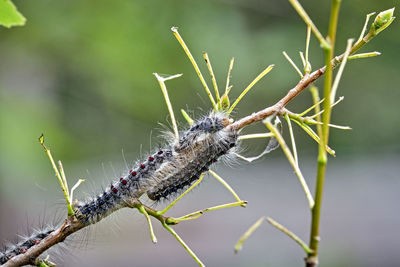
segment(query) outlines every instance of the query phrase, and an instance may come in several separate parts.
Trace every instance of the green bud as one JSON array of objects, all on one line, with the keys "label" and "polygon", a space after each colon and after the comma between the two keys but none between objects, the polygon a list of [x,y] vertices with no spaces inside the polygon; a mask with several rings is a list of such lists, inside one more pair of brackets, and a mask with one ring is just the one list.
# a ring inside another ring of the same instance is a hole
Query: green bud
[{"label": "green bud", "polygon": [[228,110],[229,106],[230,108],[230,103],[229,98],[227,94],[223,94],[221,97],[220,102],[221,100],[220,104],[221,102],[221,109],[224,110]]},{"label": "green bud", "polygon": [[391,9],[386,10],[379,13],[376,17],[374,21],[371,26],[371,30],[377,34],[381,31],[388,27],[395,18],[393,16],[395,8],[391,8]]}]

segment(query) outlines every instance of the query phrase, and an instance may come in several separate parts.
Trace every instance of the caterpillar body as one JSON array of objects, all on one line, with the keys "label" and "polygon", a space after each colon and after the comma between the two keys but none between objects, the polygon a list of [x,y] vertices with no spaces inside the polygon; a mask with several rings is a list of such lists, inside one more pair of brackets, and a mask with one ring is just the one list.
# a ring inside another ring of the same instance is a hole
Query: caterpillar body
[{"label": "caterpillar body", "polygon": [[198,179],[203,172],[207,171],[211,164],[218,161],[220,157],[227,154],[237,143],[237,133],[226,128],[229,123],[229,119],[225,114],[219,113],[213,113],[197,122],[188,130],[181,133],[181,137],[165,147],[157,151],[148,157],[144,162],[140,163],[117,181],[112,182],[110,186],[103,192],[96,197],[85,203],[79,203],[75,205],[75,214],[80,221],[86,224],[94,224],[113,212],[119,209],[127,206],[128,200],[137,199],[145,193],[151,200],[158,201],[168,197],[189,186]]},{"label": "caterpillar body", "polygon": [[[145,193],[153,202],[168,198],[172,195],[176,194],[199,179],[202,173],[208,170],[211,164],[215,163],[223,156],[228,154],[237,144],[237,132],[226,128],[230,123],[229,117],[223,113],[212,112],[209,116],[204,117],[187,130],[182,132],[179,139],[171,138],[171,142],[148,157],[125,175],[114,181],[100,194],[86,202],[79,202],[74,205],[75,216],[83,225],[95,224],[115,211],[126,206],[129,200],[139,199]],[[10,259],[17,255],[24,253],[30,248],[36,245],[54,231],[55,228],[39,231],[16,245],[8,247],[4,252],[0,253],[0,264],[4,264]]]},{"label": "caterpillar body", "polygon": [[9,247],[3,252],[0,252],[0,265],[4,264],[9,260],[16,256],[24,253],[30,248],[40,243],[40,241],[47,237],[50,233],[51,233],[56,229],[53,227],[48,227],[48,228],[40,230],[35,231],[32,235],[24,239],[17,244]]}]

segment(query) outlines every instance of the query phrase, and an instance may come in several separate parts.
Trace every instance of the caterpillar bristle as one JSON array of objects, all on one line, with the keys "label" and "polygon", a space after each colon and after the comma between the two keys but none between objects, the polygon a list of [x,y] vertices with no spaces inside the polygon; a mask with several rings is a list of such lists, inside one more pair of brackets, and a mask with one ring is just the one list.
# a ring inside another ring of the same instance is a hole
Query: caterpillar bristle
[{"label": "caterpillar bristle", "polygon": [[53,232],[56,228],[52,226],[49,226],[44,229],[40,230],[35,230],[34,233],[29,236],[30,237],[21,238],[22,240],[17,243],[18,244],[6,246],[2,253],[1,251],[0,253],[0,265],[4,264],[9,260],[16,256],[24,253],[29,249],[34,246],[37,245],[44,239]]}]

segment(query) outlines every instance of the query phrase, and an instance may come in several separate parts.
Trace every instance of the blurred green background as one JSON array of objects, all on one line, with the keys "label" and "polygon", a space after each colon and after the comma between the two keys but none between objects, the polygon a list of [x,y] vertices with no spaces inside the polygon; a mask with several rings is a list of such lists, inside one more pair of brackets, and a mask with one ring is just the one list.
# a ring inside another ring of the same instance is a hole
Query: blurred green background
[{"label": "blurred green background", "polygon": [[[183,73],[183,77],[167,83],[172,102],[182,129],[186,126],[178,110],[184,108],[196,119],[210,110],[209,101],[188,59],[170,31],[170,26],[177,26],[207,79],[208,72],[201,56],[202,51],[208,51],[220,88],[224,87],[230,57],[236,57],[231,82],[234,86],[230,94],[235,98],[268,64],[275,64],[275,69],[255,86],[239,105],[233,117],[238,118],[273,104],[298,82],[298,76],[281,54],[284,49],[301,66],[298,52],[304,49],[306,27],[287,1],[236,0],[204,1],[61,1],[38,0],[14,2],[27,18],[26,26],[0,30],[0,239],[13,240],[16,232],[49,221],[59,222],[62,215],[54,219],[53,210],[62,210],[62,196],[47,159],[36,138],[43,132],[55,158],[62,160],[71,184],[79,178],[88,178],[78,195],[82,199],[119,174],[125,167],[121,150],[130,164],[163,141],[157,136],[170,119],[161,92],[153,72],[169,74]],[[400,222],[399,210],[399,115],[400,83],[399,67],[400,27],[397,19],[388,29],[364,47],[361,52],[380,51],[382,56],[348,62],[338,93],[346,98],[333,110],[333,123],[352,126],[353,130],[347,132],[332,130],[331,144],[339,156],[330,162],[325,207],[322,228],[322,266],[373,266],[385,259],[386,266],[395,266],[400,260],[397,250],[400,244],[397,226]],[[307,239],[309,218],[304,197],[281,151],[277,151],[255,164],[240,164],[231,169],[219,164],[218,169],[250,203],[248,209],[224,211],[178,229],[208,266],[266,266],[300,265],[303,257],[300,249],[284,236],[269,228],[255,237],[242,254],[233,257],[231,252],[233,244],[242,232],[261,215],[274,215]],[[87,247],[73,250],[67,257],[61,251],[61,266],[84,265],[108,266],[118,261],[118,266],[155,266],[157,261],[167,266],[195,266],[177,243],[158,227],[160,244],[155,247],[149,242],[144,218],[124,211],[128,219],[121,219],[119,215],[96,226]],[[400,4],[398,0],[353,0],[343,1],[338,28],[337,54],[344,50],[347,38],[358,38],[367,13],[384,10]],[[216,204],[230,199],[222,187],[210,180],[178,207],[177,213]],[[317,146],[304,133],[296,129],[300,154],[309,183],[313,185]],[[301,2],[322,32],[326,32],[330,1],[307,0]],[[289,109],[299,112],[311,105],[311,97],[307,90],[289,105]],[[312,37],[310,57],[314,70],[322,65],[322,52],[316,40]],[[263,150],[265,140],[244,143],[244,154],[252,155]],[[215,234],[196,236],[193,232],[219,233],[229,229],[229,233],[214,240]],[[263,130],[260,125],[246,130],[252,132]],[[225,224],[240,217],[244,219],[226,226]],[[381,253],[373,255],[379,245]],[[154,261],[145,260],[159,254]],[[364,238],[376,230],[376,235]],[[111,227],[113,234],[108,236]]]}]

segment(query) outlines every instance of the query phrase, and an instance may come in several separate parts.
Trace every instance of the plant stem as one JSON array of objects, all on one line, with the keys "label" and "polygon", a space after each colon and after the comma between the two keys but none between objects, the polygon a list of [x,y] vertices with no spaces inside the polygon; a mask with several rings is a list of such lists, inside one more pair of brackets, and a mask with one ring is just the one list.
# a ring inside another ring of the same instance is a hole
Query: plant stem
[{"label": "plant stem", "polygon": [[306,12],[301,5],[297,0],[289,0],[289,1],[303,20],[304,20],[307,25],[310,26],[312,31],[319,41],[321,45],[324,49],[327,48],[329,48],[329,42],[327,42],[318,29],[312,21]]},{"label": "plant stem", "polygon": [[329,126],[331,114],[331,102],[330,98],[332,86],[333,69],[332,60],[334,56],[334,51],[338,17],[341,0],[332,0],[331,8],[331,12],[327,40],[330,45],[324,49],[326,68],[324,82],[324,98],[326,99],[323,104],[325,112],[322,115],[322,132],[321,141],[319,145],[319,150],[316,182],[315,195],[315,204],[312,210],[312,217],[310,239],[310,246],[311,251],[305,260],[307,267],[315,267],[318,263],[319,233],[320,215],[323,191],[325,176],[327,161],[327,153],[325,147],[328,143],[329,137]]}]

